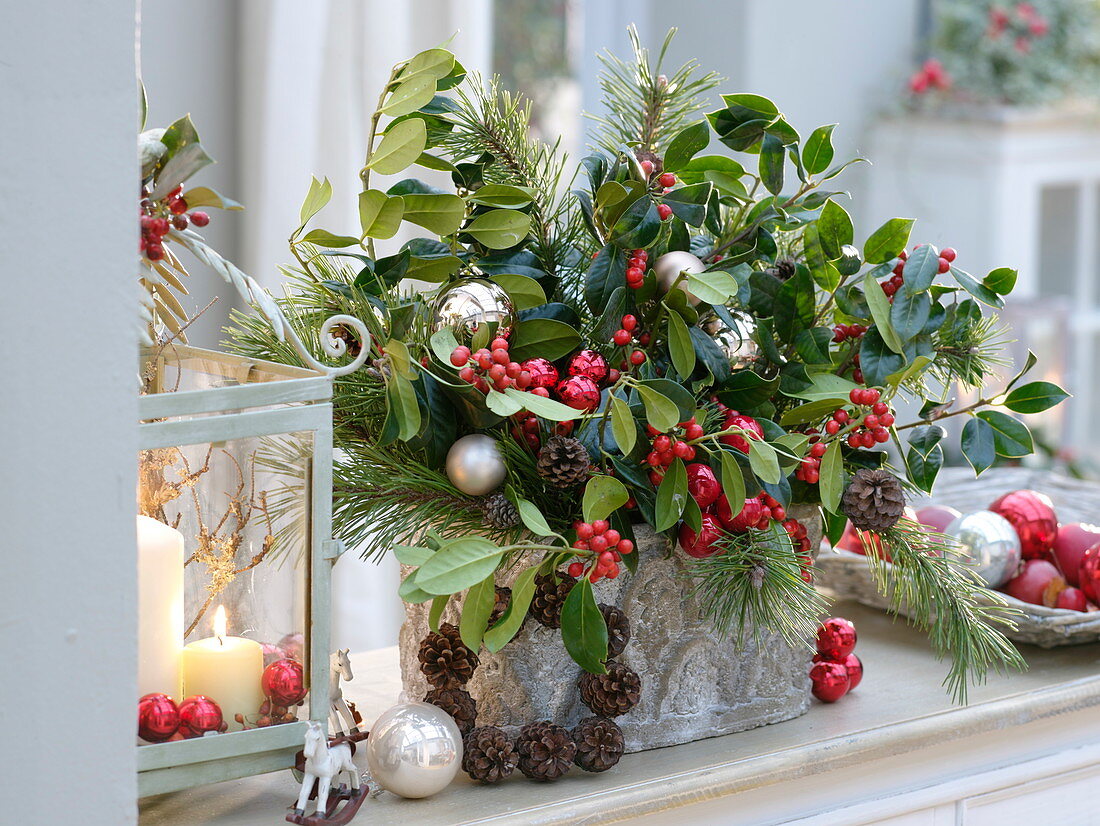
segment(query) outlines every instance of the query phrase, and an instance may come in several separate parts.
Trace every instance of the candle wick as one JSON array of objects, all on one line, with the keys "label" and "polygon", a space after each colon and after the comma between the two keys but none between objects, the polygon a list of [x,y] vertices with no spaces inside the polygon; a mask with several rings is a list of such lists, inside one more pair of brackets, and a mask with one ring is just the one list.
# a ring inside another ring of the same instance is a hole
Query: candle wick
[{"label": "candle wick", "polygon": [[224,637],[218,634],[217,638],[221,646],[224,646]]}]

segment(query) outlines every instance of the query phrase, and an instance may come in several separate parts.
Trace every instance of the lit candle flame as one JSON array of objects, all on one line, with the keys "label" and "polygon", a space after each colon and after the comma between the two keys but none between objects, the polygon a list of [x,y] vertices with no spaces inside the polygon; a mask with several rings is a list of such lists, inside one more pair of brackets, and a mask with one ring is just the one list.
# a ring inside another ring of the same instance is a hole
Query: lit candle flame
[{"label": "lit candle flame", "polygon": [[215,613],[213,623],[214,636],[224,645],[224,638],[228,635],[227,630],[227,616],[226,611],[223,605],[219,605]]}]

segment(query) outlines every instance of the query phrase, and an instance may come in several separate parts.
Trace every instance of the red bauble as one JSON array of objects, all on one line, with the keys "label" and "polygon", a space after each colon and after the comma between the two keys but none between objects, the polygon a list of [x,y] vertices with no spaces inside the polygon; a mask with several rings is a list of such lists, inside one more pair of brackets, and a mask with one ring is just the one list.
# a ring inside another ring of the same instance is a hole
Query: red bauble
[{"label": "red bauble", "polygon": [[544,358],[533,358],[521,363],[522,369],[531,375],[531,387],[539,387],[549,389],[553,388],[558,382],[559,374],[555,366],[548,360]]},{"label": "red bauble", "polygon": [[1060,594],[1066,587],[1066,582],[1054,565],[1045,559],[1029,559],[1024,562],[1021,572],[1002,586],[1002,590],[1015,598],[1027,603],[1049,607],[1054,607]]},{"label": "red bauble", "polygon": [[817,639],[817,650],[830,660],[841,661],[851,653],[856,645],[857,637],[855,626],[849,620],[839,617],[832,617],[823,622],[818,632]]},{"label": "red bauble", "polygon": [[849,678],[849,691],[854,690],[862,680],[863,672],[863,666],[861,660],[853,653],[847,656],[842,663],[847,670]]},{"label": "red bauble", "polygon": [[1007,519],[1014,527],[1021,541],[1021,553],[1026,560],[1043,557],[1053,546],[1057,534],[1058,526],[1057,519],[1051,501],[1047,496],[1031,490],[1018,490],[1003,495],[990,505],[989,509]]},{"label": "red bauble", "polygon": [[[764,439],[764,434],[762,428],[756,420],[751,417],[732,413],[726,417],[725,428],[736,426],[754,434],[756,439]],[[749,445],[746,437],[739,434],[727,434],[718,440],[746,454],[749,454]]]},{"label": "red bauble", "polygon": [[933,505],[924,507],[916,511],[916,519],[919,523],[936,531],[941,532],[956,518],[961,515],[960,511],[950,507]]},{"label": "red bauble", "polygon": [[729,531],[735,533],[743,533],[751,528],[755,528],[765,514],[764,505],[759,497],[750,497],[745,500],[742,510],[734,517],[727,498],[723,495],[717,501],[716,513],[719,521]]},{"label": "red bauble", "polygon": [[605,358],[600,354],[592,350],[582,350],[572,356],[568,365],[567,371],[569,376],[586,376],[598,384],[603,383],[608,377],[609,369]]},{"label": "red bauble", "polygon": [[679,533],[679,542],[683,550],[690,556],[697,558],[705,558],[713,555],[721,549],[714,544],[722,535],[723,531],[716,517],[709,513],[703,513],[701,529],[698,534],[685,523],[681,525]]},{"label": "red bauble", "polygon": [[1057,608],[1082,612],[1088,611],[1088,604],[1085,594],[1079,589],[1075,587],[1067,587],[1058,595],[1055,607]]},{"label": "red bauble", "polygon": [[169,739],[176,732],[180,725],[180,714],[176,704],[170,697],[162,693],[152,693],[144,696],[139,700],[138,711],[138,734],[140,738],[149,742],[162,742]]},{"label": "red bauble", "polygon": [[297,705],[303,700],[307,692],[305,684],[304,671],[302,664],[295,660],[287,658],[272,663],[265,668],[262,675],[262,688],[265,696],[272,700],[276,705],[285,706]]},{"label": "red bauble", "polygon": [[850,678],[846,667],[841,663],[829,661],[821,661],[814,665],[810,672],[813,695],[823,702],[828,703],[834,702],[841,698],[850,688]]},{"label": "red bauble", "polygon": [[1059,527],[1053,546],[1053,557],[1066,580],[1072,586],[1079,587],[1079,569],[1086,550],[1100,542],[1100,526],[1080,523],[1069,523]]},{"label": "red bauble", "polygon": [[1079,587],[1091,603],[1100,604],[1100,542],[1086,550],[1081,560],[1078,571]]},{"label": "red bauble", "polygon": [[184,700],[179,706],[180,732],[185,738],[201,737],[207,732],[223,730],[224,723],[221,709],[216,702],[204,695],[195,695]]},{"label": "red bauble", "polygon": [[577,375],[565,379],[558,384],[556,389],[559,397],[563,403],[572,408],[583,411],[592,411],[599,405],[600,391],[595,381],[588,377]]},{"label": "red bauble", "polygon": [[689,492],[701,509],[705,508],[716,502],[723,492],[713,470],[707,465],[700,463],[691,463],[686,467]]}]

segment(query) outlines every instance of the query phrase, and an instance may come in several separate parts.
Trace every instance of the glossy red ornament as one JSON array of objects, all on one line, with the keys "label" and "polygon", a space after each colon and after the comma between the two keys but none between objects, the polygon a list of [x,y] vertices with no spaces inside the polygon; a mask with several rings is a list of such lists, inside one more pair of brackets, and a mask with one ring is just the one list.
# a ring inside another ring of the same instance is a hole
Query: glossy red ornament
[{"label": "glossy red ornament", "polygon": [[162,693],[151,693],[140,698],[138,705],[138,734],[140,738],[149,742],[162,742],[169,739],[176,732],[180,725],[180,715],[176,703],[168,696]]},{"label": "glossy red ornament", "polygon": [[745,501],[742,509],[735,517],[727,499],[724,495],[717,500],[716,507],[716,513],[719,521],[729,531],[735,533],[743,533],[751,528],[755,528],[765,514],[764,504],[759,497],[749,497]]},{"label": "glossy red ornament", "polygon": [[215,701],[204,695],[195,695],[184,700],[179,706],[180,732],[185,738],[201,737],[207,732],[224,730],[225,725],[220,707]]},{"label": "glossy red ornament", "polygon": [[696,558],[705,558],[713,555],[721,549],[714,544],[724,532],[717,518],[713,514],[703,513],[701,518],[702,523],[700,532],[698,534],[685,523],[681,525],[679,533],[679,542],[685,553]]},{"label": "glossy red ornament", "polygon": [[548,360],[544,358],[533,358],[525,361],[521,364],[522,370],[527,371],[531,377],[531,388],[538,387],[551,389],[558,383],[559,375],[557,368]]},{"label": "glossy red ornament", "polygon": [[[764,434],[762,428],[756,420],[751,417],[738,414],[731,412],[726,418],[724,427],[737,426],[755,435],[756,439],[764,439]],[[745,454],[749,454],[749,445],[746,437],[739,434],[728,434],[718,438],[721,442],[735,448]]]},{"label": "glossy red ornament", "polygon": [[262,675],[261,682],[264,695],[280,706],[298,705],[304,698],[307,692],[305,684],[304,670],[301,663],[293,659],[286,658],[272,663],[265,668]]},{"label": "glossy red ornament", "polygon": [[863,666],[861,660],[853,653],[846,656],[842,662],[848,672],[849,680],[849,691],[854,690],[862,680],[863,672]]},{"label": "glossy red ornament", "polygon": [[1081,562],[1087,549],[1100,542],[1100,526],[1081,523],[1069,523],[1059,527],[1052,550],[1053,558],[1070,586],[1079,587],[1079,570]]},{"label": "glossy red ornament", "polygon": [[828,703],[836,702],[850,690],[850,678],[846,667],[841,663],[830,661],[822,661],[815,664],[810,671],[811,689],[813,695],[823,702]]},{"label": "glossy red ornament", "polygon": [[856,645],[857,637],[855,626],[849,620],[839,617],[832,617],[824,621],[819,629],[817,637],[817,650],[830,660],[841,661],[851,653]]},{"label": "glossy red ornament", "polygon": [[556,391],[561,401],[569,407],[583,411],[592,411],[599,405],[600,391],[595,381],[586,376],[576,375],[563,380],[557,385]]},{"label": "glossy red ornament", "polygon": [[607,379],[609,372],[608,364],[603,356],[595,351],[586,349],[580,351],[572,356],[567,367],[568,376],[586,376],[598,384],[602,383]]},{"label": "glossy red ornament", "polygon": [[1018,490],[1003,495],[990,505],[989,509],[1007,519],[1014,527],[1020,539],[1022,556],[1026,559],[1042,558],[1052,548],[1057,535],[1058,523],[1051,501],[1047,496],[1032,490]]},{"label": "glossy red ornament", "polygon": [[1100,542],[1086,550],[1081,560],[1078,571],[1079,587],[1091,603],[1100,604]]},{"label": "glossy red ornament", "polygon": [[1079,589],[1075,587],[1067,587],[1058,595],[1055,606],[1057,608],[1081,612],[1085,612],[1089,609],[1085,594]]},{"label": "glossy red ornament", "polygon": [[688,490],[700,508],[705,508],[713,504],[723,493],[721,486],[716,477],[713,470],[707,465],[700,463],[691,463],[686,466]]},{"label": "glossy red ornament", "polygon": [[1029,559],[1024,562],[1019,574],[1011,579],[1002,586],[1002,590],[1015,598],[1027,603],[1049,607],[1054,607],[1060,594],[1066,587],[1066,582],[1056,567],[1046,559]]}]

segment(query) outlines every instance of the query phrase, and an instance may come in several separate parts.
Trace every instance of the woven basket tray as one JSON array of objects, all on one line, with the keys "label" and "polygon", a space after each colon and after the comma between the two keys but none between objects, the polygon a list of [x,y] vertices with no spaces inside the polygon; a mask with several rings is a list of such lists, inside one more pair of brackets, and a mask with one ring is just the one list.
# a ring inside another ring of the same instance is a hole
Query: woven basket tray
[{"label": "woven basket tray", "polygon": [[[934,498],[912,501],[916,509],[933,502],[953,507],[964,513],[985,508],[1003,493],[1026,488],[1037,490],[1051,497],[1060,522],[1100,522],[1100,485],[1067,478],[1051,472],[1019,468],[990,470],[977,480],[970,469],[944,469],[937,482]],[[1005,633],[1011,640],[1047,648],[1100,641],[1100,612],[1085,613],[1024,603],[1005,594],[999,594],[1009,605],[1022,613],[1013,618],[1017,629]],[[876,587],[865,556],[845,551],[825,549],[816,560],[817,584],[832,591],[842,598],[850,598],[876,608],[887,608],[889,604]]]}]

